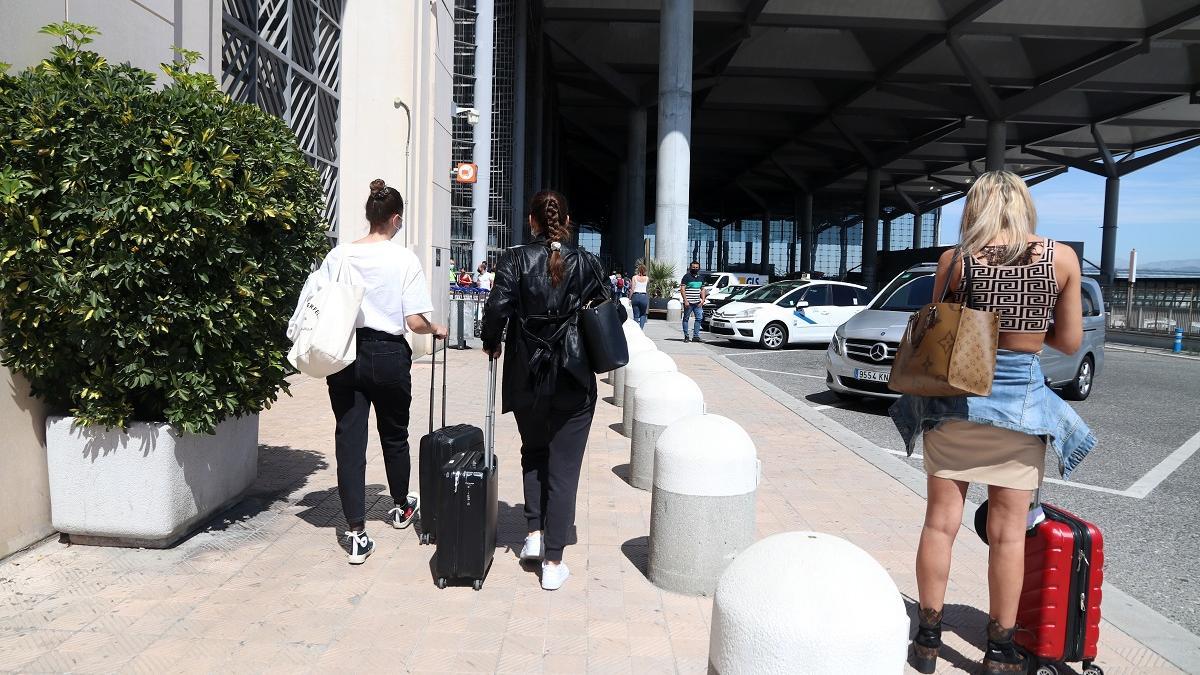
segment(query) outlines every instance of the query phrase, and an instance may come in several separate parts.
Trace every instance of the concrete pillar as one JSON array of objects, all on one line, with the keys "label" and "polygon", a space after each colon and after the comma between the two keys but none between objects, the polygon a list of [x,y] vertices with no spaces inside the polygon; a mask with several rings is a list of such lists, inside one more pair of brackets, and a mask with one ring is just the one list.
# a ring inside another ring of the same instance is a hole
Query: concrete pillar
[{"label": "concrete pillar", "polygon": [[985,167],[987,171],[1003,170],[1005,163],[1006,133],[1006,123],[1002,120],[989,120],[987,124],[987,139]]},{"label": "concrete pillar", "polygon": [[545,188],[545,157],[546,153],[545,94],[546,81],[545,68],[545,38],[540,38],[538,42],[534,72],[534,91],[531,104],[533,112],[533,136],[531,182],[531,193],[535,193]]},{"label": "concrete pillar", "polygon": [[[704,414],[680,418],[668,426],[659,437],[655,452],[650,526],[648,575],[652,583],[666,590],[695,595],[712,595],[723,570],[736,555],[747,548],[755,539],[755,512],[759,465],[753,440],[738,424],[725,417]],[[796,661],[791,664],[794,669],[805,661]]]},{"label": "concrete pillar", "polygon": [[479,0],[477,4],[474,106],[479,112],[480,119],[473,129],[474,162],[478,167],[477,181],[472,190],[473,217],[472,222],[472,259],[469,269],[474,271],[482,261],[487,260],[490,195],[490,166],[492,142],[492,109],[494,0]]},{"label": "concrete pillar", "polygon": [[751,264],[752,266],[753,256],[753,244],[749,241],[744,241],[745,255],[745,264],[748,269]]},{"label": "concrete pillar", "polygon": [[625,368],[625,388],[622,425],[624,435],[628,438],[632,436],[634,405],[636,393],[641,383],[650,376],[655,374],[678,371],[677,366],[670,356],[658,350],[641,352],[636,356],[631,356],[629,362]]},{"label": "concrete pillar", "polygon": [[716,227],[716,269],[719,271],[725,271],[727,267],[727,245],[724,239],[724,233],[729,223],[725,221],[720,221]]},{"label": "concrete pillar", "polygon": [[1106,179],[1103,222],[1102,227],[1101,276],[1101,284],[1110,289],[1115,283],[1115,269],[1120,181],[1120,177],[1110,177]]},{"label": "concrete pillar", "polygon": [[678,371],[651,375],[642,382],[635,394],[631,443],[630,482],[633,487],[643,490],[650,490],[653,482],[654,454],[659,437],[670,424],[681,418],[704,413],[704,398],[699,386],[690,378]]},{"label": "concrete pillar", "polygon": [[[630,360],[640,353],[658,349],[651,339],[645,336],[641,328],[630,317],[622,326],[627,342]],[[624,398],[626,367],[615,370],[610,381],[614,387],[613,404],[618,407],[623,407],[625,403]]]},{"label": "concrete pillar", "polygon": [[844,280],[848,269],[848,235],[849,223],[844,222],[839,225],[840,264],[839,267],[839,277]]},{"label": "concrete pillar", "polygon": [[882,239],[882,251],[888,251],[892,250],[892,218],[891,215],[884,217],[882,227],[883,232]]},{"label": "concrete pillar", "polygon": [[625,235],[625,246],[622,256],[625,270],[632,270],[635,263],[644,253],[646,162],[647,130],[647,110],[643,107],[636,107],[631,110],[628,117],[628,143],[626,156],[627,174],[626,206],[624,227]]},{"label": "concrete pillar", "polygon": [[761,238],[760,249],[761,253],[760,268],[760,273],[765,276],[769,275],[770,269],[769,257],[771,238],[771,217],[770,213],[765,213],[762,218],[761,223]]},{"label": "concrete pillar", "polygon": [[868,168],[862,236],[862,284],[868,288],[870,293],[875,291],[876,261],[878,246],[878,232],[880,208],[880,172],[878,168]]},{"label": "concrete pillar", "polygon": [[[629,179],[629,162],[620,162],[617,173],[616,202],[613,209],[614,217],[609,233],[612,238],[612,242],[609,251],[612,261],[610,267],[619,267],[626,271],[630,269],[624,263],[627,250],[627,243],[630,233],[627,226],[629,211],[628,205],[630,184]],[[609,268],[606,272],[612,272]]]},{"label": "concrete pillar", "polygon": [[885,569],[866,552],[849,542],[831,535],[814,532],[789,532],[770,536],[742,551],[721,576],[715,592],[710,637],[709,672],[721,675],[783,675],[802,671],[808,673],[899,673],[904,671],[910,623],[901,594]]},{"label": "concrete pillar", "polygon": [[921,236],[921,226],[922,214],[919,212],[913,215],[912,248],[915,250],[921,248],[922,243]]},{"label": "concrete pillar", "polygon": [[811,192],[804,192],[800,194],[799,203],[800,234],[801,242],[801,272],[813,270],[813,255],[815,250],[814,231],[812,219],[813,199]]},{"label": "concrete pillar", "polygon": [[528,239],[528,226],[526,217],[526,173],[525,169],[527,149],[526,142],[527,120],[527,77],[528,47],[527,32],[528,0],[516,0],[514,10],[514,87],[513,154],[510,221],[511,225],[510,244],[514,246],[525,243]]},{"label": "concrete pillar", "polygon": [[688,237],[692,76],[693,52],[693,0],[663,0],[660,19],[660,47],[657,172],[656,177],[656,258],[675,266],[676,273],[682,276],[689,262],[686,257]]}]

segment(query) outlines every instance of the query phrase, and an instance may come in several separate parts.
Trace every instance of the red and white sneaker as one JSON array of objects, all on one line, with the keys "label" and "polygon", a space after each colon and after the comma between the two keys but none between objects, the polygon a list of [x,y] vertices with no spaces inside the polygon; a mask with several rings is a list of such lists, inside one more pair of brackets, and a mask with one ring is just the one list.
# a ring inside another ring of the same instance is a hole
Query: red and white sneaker
[{"label": "red and white sneaker", "polygon": [[409,493],[404,505],[397,505],[388,511],[391,524],[396,529],[404,529],[410,526],[419,511],[420,500],[418,493]]}]

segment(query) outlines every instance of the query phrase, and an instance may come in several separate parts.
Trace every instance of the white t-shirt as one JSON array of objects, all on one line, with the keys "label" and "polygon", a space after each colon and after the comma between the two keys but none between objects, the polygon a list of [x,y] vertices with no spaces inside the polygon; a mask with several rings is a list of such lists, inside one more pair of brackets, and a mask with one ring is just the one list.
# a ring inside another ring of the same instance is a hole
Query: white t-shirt
[{"label": "white t-shirt", "polygon": [[351,243],[337,245],[325,258],[321,270],[326,280],[333,280],[344,258],[352,283],[363,286],[365,291],[356,327],[366,327],[395,335],[407,334],[406,317],[431,312],[433,308],[425,277],[418,258],[409,249],[390,241],[359,244]]},{"label": "white t-shirt", "polygon": [[491,290],[495,276],[495,273],[489,271],[479,274],[478,279],[478,287],[482,289]]}]

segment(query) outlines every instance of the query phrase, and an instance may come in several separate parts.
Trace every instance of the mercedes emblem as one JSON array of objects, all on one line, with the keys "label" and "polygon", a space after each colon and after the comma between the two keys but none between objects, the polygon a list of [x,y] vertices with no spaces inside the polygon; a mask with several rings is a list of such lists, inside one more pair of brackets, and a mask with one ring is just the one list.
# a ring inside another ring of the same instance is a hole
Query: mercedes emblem
[{"label": "mercedes emblem", "polygon": [[888,352],[888,347],[886,343],[881,342],[873,344],[870,350],[870,355],[873,360],[877,362],[882,362],[887,358]]}]

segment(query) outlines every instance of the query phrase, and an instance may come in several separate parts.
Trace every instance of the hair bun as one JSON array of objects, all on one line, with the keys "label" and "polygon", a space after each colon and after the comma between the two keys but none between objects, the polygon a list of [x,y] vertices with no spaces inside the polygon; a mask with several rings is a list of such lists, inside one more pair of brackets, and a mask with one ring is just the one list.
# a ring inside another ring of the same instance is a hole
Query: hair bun
[{"label": "hair bun", "polygon": [[378,178],[371,181],[370,186],[370,190],[373,194],[384,190],[387,186],[384,180]]}]

